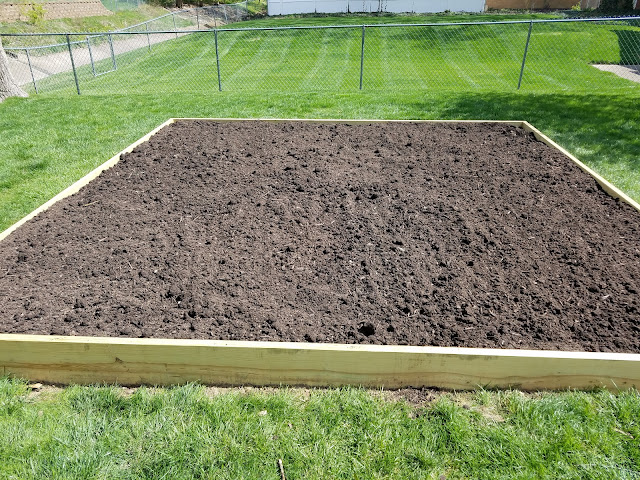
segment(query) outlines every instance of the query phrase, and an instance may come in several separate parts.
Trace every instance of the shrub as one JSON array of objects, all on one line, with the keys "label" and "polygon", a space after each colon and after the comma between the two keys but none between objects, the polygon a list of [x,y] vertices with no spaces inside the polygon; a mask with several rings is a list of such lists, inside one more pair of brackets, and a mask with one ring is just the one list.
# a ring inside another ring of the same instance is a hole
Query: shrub
[{"label": "shrub", "polygon": [[598,12],[610,13],[613,12],[621,12],[633,10],[633,0],[601,0],[600,5],[597,9]]},{"label": "shrub", "polygon": [[26,22],[32,25],[40,25],[44,21],[45,15],[45,10],[42,4],[33,3],[27,6],[31,7],[22,12],[26,18]]}]

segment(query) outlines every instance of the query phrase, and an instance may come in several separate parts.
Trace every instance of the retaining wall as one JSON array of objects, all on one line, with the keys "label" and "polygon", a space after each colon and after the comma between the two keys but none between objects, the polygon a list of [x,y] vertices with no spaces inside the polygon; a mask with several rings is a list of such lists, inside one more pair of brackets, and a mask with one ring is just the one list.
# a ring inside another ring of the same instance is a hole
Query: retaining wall
[{"label": "retaining wall", "polygon": [[[112,15],[114,13],[105,8],[99,0],[85,0],[87,1],[69,2],[54,2],[41,4],[45,11],[45,20],[61,18],[76,18],[94,16]],[[29,3],[4,3],[0,5],[0,22],[8,23],[27,20],[25,13],[31,9],[33,4]]]}]

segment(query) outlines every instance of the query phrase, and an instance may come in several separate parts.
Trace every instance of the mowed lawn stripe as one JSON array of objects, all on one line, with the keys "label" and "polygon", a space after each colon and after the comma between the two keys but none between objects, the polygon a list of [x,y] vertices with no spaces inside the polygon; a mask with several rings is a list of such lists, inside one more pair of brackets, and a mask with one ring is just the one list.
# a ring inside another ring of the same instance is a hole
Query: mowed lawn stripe
[{"label": "mowed lawn stripe", "polygon": [[[367,88],[416,89],[425,84],[429,90],[515,91],[526,40],[527,24],[479,25],[413,27],[376,27],[367,29],[365,41],[364,81]],[[221,31],[218,35],[222,83],[231,89],[274,91],[284,87],[297,91],[359,89],[361,30],[355,27],[332,33],[316,30],[240,31]],[[542,93],[563,90],[589,90],[595,88],[614,90],[640,90],[640,85],[594,68],[591,64],[597,61],[619,62],[630,55],[618,40],[620,31],[640,34],[640,28],[629,25],[534,24],[521,88]],[[213,33],[189,35],[154,46],[150,54],[144,47],[119,56],[119,70],[96,78],[91,75],[89,66],[79,68],[82,93],[103,94],[121,92],[124,87],[140,93],[187,91],[199,86],[202,71],[216,71],[215,58],[212,54]],[[40,82],[42,92],[53,91],[62,83],[67,91],[74,85],[72,75],[68,71]],[[345,79],[336,88],[327,78]],[[203,88],[212,88],[208,81],[203,83]],[[327,37],[335,41],[325,43]],[[181,81],[176,82],[177,71]]]}]

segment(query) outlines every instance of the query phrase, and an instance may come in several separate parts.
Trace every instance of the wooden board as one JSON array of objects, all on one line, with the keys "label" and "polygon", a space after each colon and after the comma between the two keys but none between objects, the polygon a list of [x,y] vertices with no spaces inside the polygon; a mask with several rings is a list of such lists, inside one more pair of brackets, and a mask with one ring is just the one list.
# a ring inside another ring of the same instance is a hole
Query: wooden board
[{"label": "wooden board", "polygon": [[587,166],[566,150],[527,122],[522,122],[522,127],[526,130],[532,132],[538,140],[558,150],[570,159],[583,171],[593,177],[602,188],[606,192],[611,196],[627,203],[640,212],[640,204],[627,195]]},{"label": "wooden board", "polygon": [[296,385],[321,386],[358,385],[377,388],[436,387],[451,389],[474,389],[478,387],[513,387],[525,390],[607,387],[614,390],[640,387],[640,355],[595,353],[420,347],[219,341],[67,337],[0,334],[0,374],[20,376],[35,381],[68,384],[116,383],[123,385],[169,385],[194,381],[218,385]]},{"label": "wooden board", "polygon": [[91,181],[99,176],[104,171],[111,168],[119,162],[122,155],[130,152],[137,146],[147,141],[156,133],[167,125],[173,123],[175,119],[169,119],[138,140],[104,163],[71,185],[47,202],[8,228],[4,231],[0,233],[0,241],[8,236],[19,227],[40,213],[46,210],[59,201],[76,193]]},{"label": "wooden board", "polygon": [[[11,375],[48,383],[69,384],[117,383],[123,385],[170,385],[194,381],[218,385],[292,385],[325,386],[356,385],[379,388],[432,387],[451,389],[474,389],[478,387],[515,388],[527,390],[605,387],[614,390],[640,387],[640,355],[573,352],[481,349],[434,347],[378,346],[260,342],[101,338],[0,334],[0,375]],[[94,170],[30,214],[0,234],[0,241],[21,225],[58,201],[75,193],[105,170],[115,165],[123,154],[131,151],[165,126],[178,120],[170,119]],[[466,123],[499,123],[526,128],[540,140],[563,153],[597,181],[609,194],[630,204],[640,212],[640,205],[594,172],[527,122],[519,121],[466,121]],[[271,122],[297,121],[347,124],[388,122],[384,120],[314,120],[264,119]],[[397,120],[392,122],[449,123],[461,121],[422,120],[418,121]],[[179,119],[188,120],[242,121],[245,119]]]}]

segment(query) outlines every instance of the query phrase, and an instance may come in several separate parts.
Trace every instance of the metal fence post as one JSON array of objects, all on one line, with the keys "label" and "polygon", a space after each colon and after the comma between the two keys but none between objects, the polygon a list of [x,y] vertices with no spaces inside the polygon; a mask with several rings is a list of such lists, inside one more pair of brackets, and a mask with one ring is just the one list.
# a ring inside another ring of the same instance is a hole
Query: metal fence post
[{"label": "metal fence post", "polygon": [[66,39],[69,53],[75,82],[78,95],[81,95],[80,91],[78,78],[77,73],[75,66],[75,63],[72,51],[69,34],[66,34]]},{"label": "metal fence post", "polygon": [[199,15],[199,11],[200,10],[196,9],[197,26],[197,29],[200,30],[200,24]]},{"label": "metal fence post", "polygon": [[30,57],[29,49],[25,48],[25,52],[27,57],[29,67],[32,78],[33,85],[36,93],[37,94],[39,93],[38,90],[35,77],[34,74]]},{"label": "metal fence post", "polygon": [[91,63],[93,76],[96,77],[96,72],[94,60],[90,43],[89,37],[87,35],[86,41],[88,49],[90,60]]},{"label": "metal fence post", "polygon": [[529,28],[525,47],[519,78],[517,89],[519,90],[520,89],[523,76],[528,49],[530,42],[531,33],[532,31],[533,21],[531,21],[529,25]]},{"label": "metal fence post", "polygon": [[219,58],[218,41],[218,33],[217,29],[214,30],[215,46],[216,57],[217,71],[218,81],[219,91],[222,91],[221,86],[220,64]]},{"label": "metal fence post", "polygon": [[151,51],[151,47],[150,36],[148,32],[149,32],[148,23],[145,23],[145,29],[147,33],[146,35],[147,37],[148,43],[148,47],[149,51]]},{"label": "metal fence post", "polygon": [[177,28],[176,24],[175,13],[172,13],[173,24],[174,26],[174,30],[176,38],[178,38]]},{"label": "metal fence post", "polygon": [[365,25],[363,25],[362,28],[361,50],[361,57],[360,74],[360,78],[359,89],[362,90],[363,86],[363,70],[364,62],[365,40]]},{"label": "metal fence post", "polygon": [[110,33],[108,36],[110,47],[111,54],[113,67],[114,70],[117,70],[117,66],[114,49],[112,36]]}]

